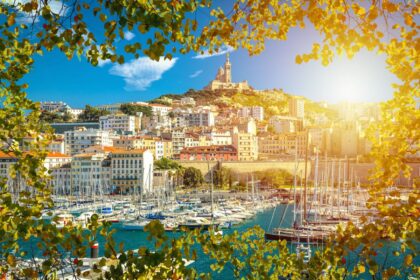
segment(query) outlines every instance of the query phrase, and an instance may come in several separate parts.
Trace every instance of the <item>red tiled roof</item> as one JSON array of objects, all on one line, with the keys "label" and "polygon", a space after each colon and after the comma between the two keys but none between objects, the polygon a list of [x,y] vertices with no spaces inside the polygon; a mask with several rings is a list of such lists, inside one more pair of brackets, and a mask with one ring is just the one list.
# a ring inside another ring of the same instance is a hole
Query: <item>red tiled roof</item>
[{"label": "red tiled roof", "polygon": [[56,152],[48,152],[47,154],[47,158],[50,157],[62,157],[69,158],[70,156],[60,153]]}]

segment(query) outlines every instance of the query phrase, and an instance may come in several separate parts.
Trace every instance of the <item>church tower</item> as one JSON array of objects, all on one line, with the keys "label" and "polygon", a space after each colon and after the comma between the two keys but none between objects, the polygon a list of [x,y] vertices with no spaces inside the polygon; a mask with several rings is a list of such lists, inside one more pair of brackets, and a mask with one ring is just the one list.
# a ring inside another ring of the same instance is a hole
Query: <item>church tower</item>
[{"label": "church tower", "polygon": [[227,53],[226,56],[225,69],[225,81],[223,82],[227,83],[231,83],[232,82],[231,75],[231,66],[229,58],[229,53]]}]

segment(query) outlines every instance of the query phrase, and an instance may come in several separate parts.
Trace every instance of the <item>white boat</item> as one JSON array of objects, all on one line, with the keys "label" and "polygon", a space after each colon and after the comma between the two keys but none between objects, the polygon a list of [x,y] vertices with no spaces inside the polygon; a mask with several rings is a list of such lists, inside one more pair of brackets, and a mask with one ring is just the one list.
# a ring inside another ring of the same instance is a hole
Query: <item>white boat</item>
[{"label": "white boat", "polygon": [[145,226],[149,224],[150,222],[150,220],[131,220],[133,221],[129,221],[122,223],[122,229],[129,231],[143,231]]}]

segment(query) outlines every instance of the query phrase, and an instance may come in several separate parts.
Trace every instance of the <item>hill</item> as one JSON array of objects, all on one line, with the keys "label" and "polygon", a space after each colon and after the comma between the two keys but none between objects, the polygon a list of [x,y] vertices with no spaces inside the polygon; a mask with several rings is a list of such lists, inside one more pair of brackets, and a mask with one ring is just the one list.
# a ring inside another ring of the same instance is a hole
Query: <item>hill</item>
[{"label": "hill", "polygon": [[[264,108],[265,115],[267,119],[274,115],[286,115],[289,111],[289,101],[293,96],[280,89],[264,90],[253,90],[253,89],[244,91],[228,90],[218,90],[214,91],[210,90],[195,90],[191,89],[183,94],[167,94],[153,100],[150,102],[169,105],[171,100],[179,100],[184,97],[190,97],[194,99],[198,105],[215,105],[221,108],[231,107],[232,108],[238,108],[246,106],[260,106]],[[314,116],[318,114],[323,114],[331,120],[335,119],[337,115],[336,111],[323,107],[318,103],[304,97],[305,103],[305,115],[309,120],[313,120]]]}]

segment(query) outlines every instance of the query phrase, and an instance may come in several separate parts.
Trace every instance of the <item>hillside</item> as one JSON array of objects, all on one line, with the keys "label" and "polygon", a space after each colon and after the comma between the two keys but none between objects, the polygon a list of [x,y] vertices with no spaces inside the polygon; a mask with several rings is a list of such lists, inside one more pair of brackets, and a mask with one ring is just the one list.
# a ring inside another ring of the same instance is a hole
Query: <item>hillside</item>
[{"label": "hillside", "polygon": [[[249,90],[240,92],[233,90],[219,90],[215,91],[207,90],[195,90],[191,89],[183,94],[167,94],[153,100],[150,102],[169,105],[170,99],[175,100],[179,100],[183,97],[192,97],[196,101],[197,105],[215,105],[221,108],[228,107],[237,108],[245,106],[259,106],[263,107],[267,119],[274,115],[287,115],[289,110],[288,103],[292,96],[279,89],[265,90],[261,91],[257,90]],[[315,114],[324,114],[331,120],[336,118],[337,113],[330,109],[323,107],[318,103],[304,97],[305,101],[305,115],[309,120],[313,119]]]}]

